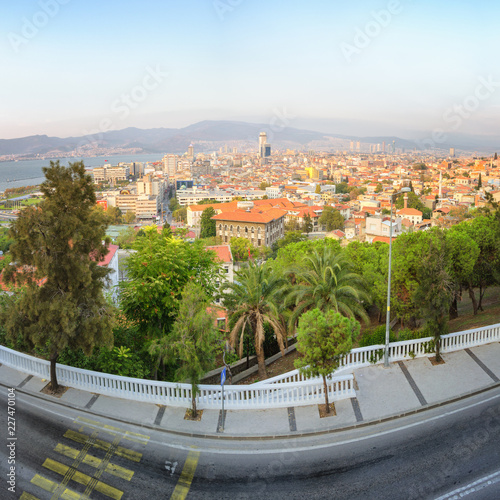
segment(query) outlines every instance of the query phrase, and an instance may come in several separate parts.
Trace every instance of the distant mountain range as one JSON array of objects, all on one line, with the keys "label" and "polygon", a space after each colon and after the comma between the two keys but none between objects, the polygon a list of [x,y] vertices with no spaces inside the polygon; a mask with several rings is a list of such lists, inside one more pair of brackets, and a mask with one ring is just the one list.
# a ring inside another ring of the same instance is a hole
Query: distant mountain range
[{"label": "distant mountain range", "polygon": [[[311,149],[349,149],[344,141],[359,141],[365,144],[381,144],[385,142],[388,147],[395,140],[396,147],[411,150],[418,146],[418,142],[394,137],[358,137],[324,133],[287,127],[279,130],[269,125],[234,121],[204,121],[182,128],[159,128],[149,129],[127,128],[122,130],[105,132],[88,137],[74,137],[62,138],[39,135],[13,139],[0,139],[0,155],[41,155],[57,151],[63,154],[79,150],[87,150],[90,143],[101,148],[135,148],[144,153],[184,153],[192,142],[195,146],[195,152],[217,150],[222,143],[241,142],[251,146],[257,143],[260,132],[264,131],[268,132],[268,140],[276,150],[285,148],[306,150]],[[455,136],[450,144],[438,144],[439,149],[454,147],[458,149],[489,151],[500,150],[500,143],[496,138],[473,136]]]}]

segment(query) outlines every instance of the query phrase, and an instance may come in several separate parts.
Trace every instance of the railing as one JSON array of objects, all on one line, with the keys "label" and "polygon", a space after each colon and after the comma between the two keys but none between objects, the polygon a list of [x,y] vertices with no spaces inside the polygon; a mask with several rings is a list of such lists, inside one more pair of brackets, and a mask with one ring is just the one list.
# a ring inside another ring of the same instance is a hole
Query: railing
[{"label": "railing", "polygon": [[[61,384],[78,389],[121,398],[180,407],[188,407],[191,403],[191,385],[136,379],[80,369],[58,364],[57,369],[58,380]],[[229,385],[224,388],[226,409],[272,408],[313,404],[324,401],[324,386],[321,378],[306,379],[297,369],[285,374],[250,385]],[[486,327],[446,335],[441,338],[441,351],[444,353],[489,343],[500,340],[500,323]],[[20,353],[0,345],[0,363],[26,373],[48,379],[50,375],[50,362]],[[341,360],[340,366],[335,375],[339,372],[383,362],[383,344],[354,349]],[[389,350],[390,361],[402,360],[411,357],[421,357],[429,354],[432,337],[391,343]],[[354,378],[352,373],[333,377],[327,380],[329,399],[333,401],[355,397]],[[217,385],[200,385],[196,403],[200,409],[219,408],[221,404],[221,387]]]},{"label": "railing", "polygon": [[[441,352],[445,353],[494,342],[500,340],[500,324],[444,335],[441,338]],[[385,345],[374,345],[365,347],[352,349],[350,353],[343,358],[336,373],[376,364],[382,363]],[[389,343],[389,358],[390,362],[398,361],[410,358],[431,355],[432,337]],[[306,379],[297,369],[284,374],[258,382],[253,385],[300,382]]]},{"label": "railing", "polygon": [[[190,407],[192,388],[190,384],[161,382],[124,377],[81,369],[57,364],[57,376],[60,383],[70,387],[120,398],[179,407]],[[324,386],[322,379],[289,384],[237,385],[229,385],[224,387],[224,403],[226,409],[257,409],[307,405],[324,402]],[[27,373],[48,379],[50,378],[50,362],[23,354],[4,347],[0,345],[0,362],[5,365]],[[328,396],[331,401],[355,397],[353,374],[343,376],[327,379]],[[222,394],[220,385],[199,385],[199,392],[197,396],[197,406],[201,409],[220,408]]]}]

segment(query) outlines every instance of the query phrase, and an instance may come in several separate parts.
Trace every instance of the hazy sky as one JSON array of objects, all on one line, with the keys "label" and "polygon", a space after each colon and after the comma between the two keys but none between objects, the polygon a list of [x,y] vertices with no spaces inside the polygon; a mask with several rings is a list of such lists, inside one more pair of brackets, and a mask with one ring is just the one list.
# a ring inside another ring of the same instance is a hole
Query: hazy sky
[{"label": "hazy sky", "polygon": [[482,0],[376,0],[370,1],[304,0],[115,0],[19,0],[4,3],[0,23],[0,49],[1,75],[0,139],[42,134],[65,137],[128,127],[181,127],[204,119],[235,119],[346,134],[410,136],[414,130],[442,130],[463,133],[497,134],[500,105],[500,71],[498,63],[500,3]]}]

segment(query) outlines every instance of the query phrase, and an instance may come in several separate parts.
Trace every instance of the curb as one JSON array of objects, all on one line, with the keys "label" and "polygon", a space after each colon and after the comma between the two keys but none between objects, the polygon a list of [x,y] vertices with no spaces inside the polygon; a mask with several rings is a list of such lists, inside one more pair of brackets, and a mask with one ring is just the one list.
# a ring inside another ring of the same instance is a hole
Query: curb
[{"label": "curb", "polygon": [[[448,400],[444,400],[439,402],[423,406],[415,409],[381,418],[342,427],[330,429],[324,429],[317,431],[259,436],[226,436],[219,434],[213,434],[186,432],[175,430],[171,430],[155,425],[133,422],[117,417],[110,416],[106,414],[94,411],[65,402],[55,401],[49,396],[15,388],[16,391],[29,396],[66,407],[71,409],[125,424],[134,425],[142,428],[180,436],[204,439],[224,440],[231,441],[258,441],[281,440],[293,438],[312,437],[348,431],[388,422],[434,409],[458,402],[494,389],[500,388],[500,382],[497,382],[478,390],[469,392]],[[0,387],[9,388],[9,386],[0,381]]]}]

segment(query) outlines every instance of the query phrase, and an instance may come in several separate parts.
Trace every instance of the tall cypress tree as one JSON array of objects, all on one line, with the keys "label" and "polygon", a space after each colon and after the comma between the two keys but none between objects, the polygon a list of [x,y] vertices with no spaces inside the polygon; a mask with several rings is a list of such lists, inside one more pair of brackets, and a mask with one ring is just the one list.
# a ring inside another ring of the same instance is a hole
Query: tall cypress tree
[{"label": "tall cypress tree", "polygon": [[200,220],[200,238],[207,238],[216,236],[216,221],[211,218],[217,214],[213,207],[207,207],[202,213]]},{"label": "tall cypress tree", "polygon": [[109,270],[98,265],[108,252],[105,231],[108,224],[106,216],[96,208],[96,197],[91,177],[86,174],[83,162],[70,163],[69,167],[61,166],[58,161],[50,163],[50,167],[43,169],[46,179],[41,188],[44,198],[38,206],[24,209],[11,227],[11,236],[14,240],[11,249],[13,266],[8,266],[3,279],[17,285],[23,285],[3,312],[4,325],[10,338],[21,337],[30,348],[45,349],[51,362],[50,373],[52,390],[57,390],[56,362],[61,351],[66,348],[81,349],[88,356],[97,344],[112,345],[113,313],[102,292]]}]

